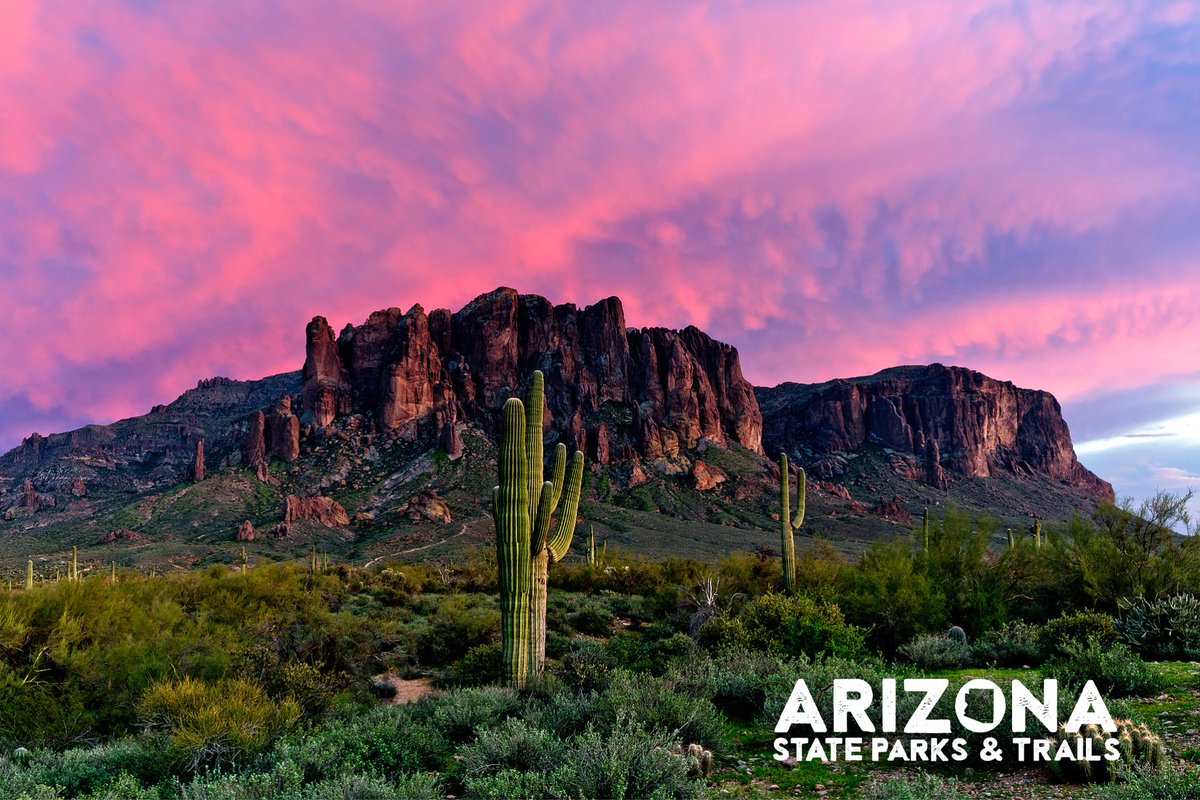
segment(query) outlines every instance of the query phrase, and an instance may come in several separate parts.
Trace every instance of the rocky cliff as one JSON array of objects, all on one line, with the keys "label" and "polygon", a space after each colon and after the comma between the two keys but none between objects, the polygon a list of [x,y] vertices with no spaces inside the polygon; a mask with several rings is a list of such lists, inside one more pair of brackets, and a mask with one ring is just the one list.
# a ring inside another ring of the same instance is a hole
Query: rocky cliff
[{"label": "rocky cliff", "polygon": [[1047,392],[1021,388],[968,369],[937,364],[893,368],[865,378],[841,379],[815,385],[785,383],[776,387],[755,389],[764,417],[763,440],[769,453],[786,450],[793,459],[810,466],[819,478],[836,477],[846,454],[872,442],[911,457],[921,481],[943,488],[948,474],[985,477],[1001,473],[1024,475],[1041,473],[1101,497],[1112,498],[1112,486],[1079,464],[1058,401]]},{"label": "rocky cliff", "polygon": [[461,420],[494,434],[499,410],[507,398],[524,390],[529,375],[538,368],[545,374],[549,437],[585,451],[594,464],[636,455],[651,460],[674,457],[706,440],[719,444],[737,444],[761,454],[761,419],[751,386],[742,375],[737,351],[692,327],[679,332],[661,328],[627,329],[620,300],[612,297],[581,309],[572,304],[554,305],[541,297],[502,288],[479,297],[459,311],[391,308],[373,313],[361,326],[347,325],[335,339],[328,321],[318,316],[307,327],[300,422],[319,431],[346,414],[370,415],[380,434],[411,439],[433,430],[452,452],[455,426]]}]

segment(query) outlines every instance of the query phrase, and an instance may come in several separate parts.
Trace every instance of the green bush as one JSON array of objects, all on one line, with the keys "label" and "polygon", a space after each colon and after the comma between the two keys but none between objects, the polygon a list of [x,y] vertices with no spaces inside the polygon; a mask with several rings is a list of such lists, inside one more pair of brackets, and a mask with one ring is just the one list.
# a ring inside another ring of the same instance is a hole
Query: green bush
[{"label": "green bush", "polygon": [[452,748],[444,735],[428,721],[414,721],[407,707],[381,706],[365,712],[329,719],[313,729],[290,732],[277,743],[267,758],[272,763],[294,764],[306,781],[330,780],[346,774],[389,775],[399,772],[440,770],[450,756]]},{"label": "green bush", "polygon": [[1104,697],[1140,697],[1155,694],[1165,686],[1164,679],[1150,668],[1142,659],[1122,644],[1103,645],[1093,639],[1084,647],[1071,646],[1067,648],[1065,655],[1056,657],[1046,662],[1041,670],[1045,676],[1056,678],[1065,686],[1078,690],[1089,680],[1093,680]]},{"label": "green bush", "polygon": [[1042,629],[1038,626],[1023,622],[1015,621],[1006,624],[999,629],[987,632],[971,645],[972,655],[972,663],[979,665],[994,665],[1004,667],[1018,667],[1042,664],[1046,656],[1042,640]]},{"label": "green bush", "polygon": [[455,686],[475,686],[492,685],[500,683],[503,675],[502,646],[498,643],[472,647],[454,667],[452,681]]},{"label": "green bush", "polygon": [[243,680],[233,680],[209,683],[185,677],[181,680],[159,683],[147,690],[138,704],[138,713],[146,730],[163,733],[169,740],[166,758],[174,767],[193,772],[241,762],[266,750],[275,738],[298,720],[301,712],[295,700],[272,701],[259,686]]},{"label": "green bush", "polygon": [[746,603],[731,617],[715,617],[698,631],[698,641],[710,650],[747,649],[788,656],[829,654],[837,656],[854,657],[864,652],[864,630],[846,623],[837,605],[818,602],[806,596],[791,596],[773,593],[754,598]]},{"label": "green bush", "polygon": [[1122,599],[1120,605],[1121,615],[1115,628],[1126,644],[1145,657],[1156,660],[1190,660],[1200,658],[1200,598],[1189,594],[1180,594],[1152,600],[1143,597]]},{"label": "green bush", "polygon": [[1082,647],[1086,647],[1092,642],[1096,642],[1103,646],[1116,643],[1118,639],[1113,618],[1105,614],[1096,612],[1080,611],[1053,619],[1043,626],[1039,640],[1042,649],[1047,657],[1064,656]]},{"label": "green bush", "polygon": [[960,641],[941,634],[920,634],[908,643],[899,648],[898,654],[906,661],[927,670],[950,669],[957,669],[974,663],[975,648]]},{"label": "green bush", "polygon": [[521,703],[516,693],[509,689],[496,687],[479,687],[452,690],[427,696],[416,704],[412,714],[418,719],[428,721],[443,735],[451,741],[459,743],[469,741],[482,731],[496,725],[501,721],[519,710]]},{"label": "green bush", "polygon": [[490,776],[502,771],[511,770],[519,772],[548,773],[557,767],[563,758],[564,745],[554,734],[532,725],[524,719],[514,718],[507,720],[496,728],[482,732],[476,740],[462,749],[459,754],[460,766],[465,777],[476,778]]},{"label": "green bush", "polygon": [[571,741],[564,762],[550,775],[549,780],[555,796],[581,800],[604,798],[608,800],[662,800],[699,797],[705,786],[688,775],[690,765],[686,757],[677,751],[677,742],[666,733],[650,733],[639,724],[622,720],[605,733],[590,728]]},{"label": "green bush", "polygon": [[1147,770],[1135,769],[1123,771],[1125,781],[1107,786],[1103,793],[1099,795],[1099,800],[1200,800],[1200,769],[1193,767],[1167,768],[1159,770]]},{"label": "green bush", "polygon": [[952,778],[947,778],[924,772],[919,772],[913,775],[886,778],[872,783],[865,791],[865,797],[871,800],[928,800],[933,797],[942,800],[966,800],[967,794],[961,790],[959,782]]}]

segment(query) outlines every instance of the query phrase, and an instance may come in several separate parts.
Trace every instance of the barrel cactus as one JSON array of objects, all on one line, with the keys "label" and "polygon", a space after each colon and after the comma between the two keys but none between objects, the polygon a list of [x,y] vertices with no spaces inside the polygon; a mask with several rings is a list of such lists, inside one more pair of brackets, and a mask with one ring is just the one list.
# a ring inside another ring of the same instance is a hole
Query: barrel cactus
[{"label": "barrel cactus", "polygon": [[792,515],[790,509],[790,478],[787,455],[781,451],[779,459],[780,483],[780,504],[781,550],[784,584],[787,592],[795,591],[795,553],[794,532],[800,528],[804,520],[806,509],[806,474],[803,468],[798,469],[798,486],[796,512]]},{"label": "barrel cactus", "polygon": [[[574,531],[582,480],[583,452],[575,452],[568,477],[565,445],[557,445],[551,481],[543,481],[542,421],[544,405],[544,380],[541,372],[535,372],[531,383],[527,421],[525,404],[513,397],[504,405],[499,453],[499,484],[493,491],[493,505],[497,535],[497,556],[499,571],[503,662],[505,683],[523,688],[530,676],[543,670],[545,656],[546,600],[549,562],[560,560],[568,550]],[[551,533],[552,518],[561,497],[564,501],[563,509]]]},{"label": "barrel cactus", "polygon": [[[1146,770],[1156,770],[1166,762],[1166,750],[1163,740],[1145,725],[1127,720],[1113,720],[1117,727],[1116,732],[1106,732],[1098,724],[1083,725],[1078,732],[1068,732],[1064,725],[1051,738],[1049,770],[1053,779],[1070,782],[1108,782],[1116,779],[1122,767],[1134,766]],[[1119,759],[1110,761],[1105,758],[1107,739],[1116,739]],[[1098,760],[1080,758],[1089,753]]]},{"label": "barrel cactus", "polygon": [[950,628],[947,632],[947,639],[948,639],[956,644],[964,646],[967,645],[967,636],[965,630],[959,626],[955,625]]}]

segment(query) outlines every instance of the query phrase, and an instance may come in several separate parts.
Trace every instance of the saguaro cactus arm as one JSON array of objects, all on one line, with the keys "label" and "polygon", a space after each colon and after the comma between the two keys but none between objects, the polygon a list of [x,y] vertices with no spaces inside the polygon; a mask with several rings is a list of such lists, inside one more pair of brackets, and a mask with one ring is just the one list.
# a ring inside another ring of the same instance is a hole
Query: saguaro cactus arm
[{"label": "saguaro cactus arm", "polygon": [[576,523],[581,490],[584,462],[583,452],[576,451],[572,459],[570,470],[565,482],[565,493],[563,505],[554,533],[548,544],[551,560],[556,562],[562,559],[570,547]]},{"label": "saguaro cactus arm", "polygon": [[798,484],[797,507],[796,512],[792,520],[792,529],[797,530],[802,526],[806,512],[806,474],[804,468],[798,468]]}]

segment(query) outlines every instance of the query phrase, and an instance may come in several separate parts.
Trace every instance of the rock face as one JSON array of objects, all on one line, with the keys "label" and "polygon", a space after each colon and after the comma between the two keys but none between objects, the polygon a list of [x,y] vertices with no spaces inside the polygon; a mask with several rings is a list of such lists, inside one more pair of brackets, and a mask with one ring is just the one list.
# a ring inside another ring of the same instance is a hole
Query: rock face
[{"label": "rock face", "polygon": [[691,473],[692,487],[698,491],[707,491],[726,481],[728,477],[724,471],[701,460],[695,460],[692,465]]},{"label": "rock face", "polygon": [[344,507],[331,498],[323,496],[307,497],[301,497],[294,495],[288,495],[285,500],[285,505],[283,525],[288,527],[294,522],[300,520],[308,520],[333,527],[347,526],[350,522],[350,518]]},{"label": "rock face", "polygon": [[947,475],[974,476],[1043,474],[1088,491],[1098,497],[1113,498],[1113,487],[1079,464],[1059,404],[1048,392],[1020,388],[967,369],[936,364],[925,367],[896,367],[866,378],[833,381],[817,385],[782,384],[774,388],[756,390],[764,415],[764,441],[769,452],[784,450],[802,463],[813,463],[820,478],[837,474],[838,453],[853,451],[870,442],[913,455],[921,462],[924,480],[932,486],[945,487]]},{"label": "rock face", "polygon": [[206,467],[214,469],[239,461],[246,415],[259,408],[270,407],[284,394],[299,394],[301,387],[299,371],[251,381],[238,381],[220,377],[202,380],[170,404],[155,406],[149,413],[105,425],[90,425],[72,431],[45,436],[32,434],[10,452],[0,455],[0,485],[6,483],[11,493],[19,490],[23,478],[31,478],[41,492],[77,493],[79,486],[89,495],[114,491],[138,493],[160,487],[167,487],[194,476],[197,441],[204,440]]},{"label": "rock face", "polygon": [[198,482],[204,480],[205,476],[204,445],[203,440],[197,440],[196,445],[196,449],[192,471],[193,480]]},{"label": "rock face", "polygon": [[442,498],[433,489],[426,489],[411,497],[406,504],[396,510],[405,515],[412,521],[426,520],[441,524],[446,524],[452,521],[451,512]]},{"label": "rock face", "polygon": [[433,431],[452,458],[462,452],[456,424],[464,420],[494,434],[500,409],[507,398],[525,390],[531,371],[541,369],[546,377],[546,422],[555,438],[573,449],[585,449],[601,463],[638,454],[651,459],[672,457],[707,438],[719,444],[737,444],[761,454],[762,422],[752,388],[742,375],[736,350],[691,327],[679,332],[662,328],[626,329],[620,300],[612,297],[582,309],[570,304],[555,306],[543,298],[503,288],[479,297],[455,314],[441,308],[428,313],[418,304],[403,314],[397,307],[373,313],[363,325],[345,327],[335,342],[326,320],[316,317],[308,326],[302,416],[319,428],[348,413],[371,413],[381,433],[410,439],[423,430]]},{"label": "rock face", "polygon": [[235,536],[235,541],[252,541],[257,537],[257,532],[253,525],[249,520],[244,520],[238,527]]}]

